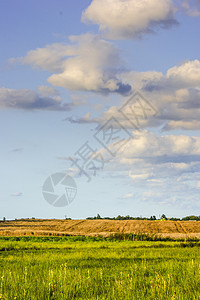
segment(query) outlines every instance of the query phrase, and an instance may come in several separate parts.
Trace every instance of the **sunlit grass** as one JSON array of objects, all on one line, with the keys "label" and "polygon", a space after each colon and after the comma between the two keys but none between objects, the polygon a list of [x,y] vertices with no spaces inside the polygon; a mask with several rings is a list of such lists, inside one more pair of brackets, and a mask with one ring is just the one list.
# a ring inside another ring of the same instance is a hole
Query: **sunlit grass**
[{"label": "sunlit grass", "polygon": [[70,238],[62,241],[55,241],[53,238],[44,242],[33,238],[26,241],[0,240],[0,299],[38,299],[126,299],[200,299],[200,249],[197,242],[192,248],[190,244],[177,242],[112,241],[100,240],[96,241],[88,239],[84,241],[74,240]]}]

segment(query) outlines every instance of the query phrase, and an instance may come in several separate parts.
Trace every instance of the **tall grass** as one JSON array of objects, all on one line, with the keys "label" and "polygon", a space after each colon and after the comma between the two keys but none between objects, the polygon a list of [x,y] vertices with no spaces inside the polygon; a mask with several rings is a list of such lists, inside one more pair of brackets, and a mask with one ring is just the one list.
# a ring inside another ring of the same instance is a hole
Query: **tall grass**
[{"label": "tall grass", "polygon": [[110,240],[122,240],[141,241],[185,241],[189,242],[189,241],[193,242],[197,242],[200,241],[199,239],[195,237],[193,238],[189,237],[183,238],[179,238],[175,239],[167,236],[168,237],[163,237],[163,236],[152,233],[114,233],[115,234],[112,234],[108,237],[106,237]]},{"label": "tall grass", "polygon": [[59,236],[0,236],[0,242],[3,241],[23,241],[28,242],[26,241],[37,242],[46,242],[50,241],[59,242],[74,241],[72,242],[79,241],[86,241],[84,242],[98,241],[102,242],[103,241],[121,241],[125,240],[136,241],[169,241],[190,242],[200,242],[200,239],[196,237],[176,238],[176,239],[169,237],[164,237],[160,235],[152,233],[114,233],[105,237],[100,235],[96,236],[83,236],[85,235],[77,236],[73,235]]},{"label": "tall grass", "polygon": [[[141,300],[172,299],[200,299],[200,254],[199,243],[165,242],[159,241],[101,240],[74,240],[70,237],[58,240],[54,238],[46,241],[38,240],[33,237],[25,241],[22,236],[19,241],[11,239],[0,239],[0,299],[10,300],[15,299],[33,300],[92,299],[137,299]],[[185,248],[180,245],[186,244]],[[190,244],[194,245],[191,249]]]}]

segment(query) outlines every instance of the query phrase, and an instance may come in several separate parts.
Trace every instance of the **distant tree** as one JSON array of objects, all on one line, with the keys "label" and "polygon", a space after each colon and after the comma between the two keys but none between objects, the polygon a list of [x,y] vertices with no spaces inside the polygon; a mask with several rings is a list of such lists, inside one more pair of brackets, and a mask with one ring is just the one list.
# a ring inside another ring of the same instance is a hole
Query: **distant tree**
[{"label": "distant tree", "polygon": [[196,216],[192,216],[194,215],[190,216],[189,216],[182,218],[182,221],[192,220],[195,221],[199,221],[200,219],[200,217]]},{"label": "distant tree", "polygon": [[3,216],[3,222],[7,221],[6,220],[5,216],[4,218]]},{"label": "distant tree", "polygon": [[[154,215],[149,218],[140,216],[141,217],[131,217],[130,215],[124,216],[119,215],[116,217],[101,217],[100,214],[97,214],[97,216],[92,217],[88,217],[85,219],[93,220],[100,219],[117,220],[157,220],[155,215],[154,217]],[[163,215],[162,213],[161,218],[159,214],[159,219],[169,220],[176,221],[180,220],[184,221],[191,220],[196,221],[200,221],[200,216],[191,216],[183,217],[182,219],[174,217],[169,218],[168,219],[164,213]],[[71,219],[69,218],[68,218],[65,216],[66,219]],[[6,220],[4,219],[3,219],[4,221]]]},{"label": "distant tree", "polygon": [[166,219],[166,215],[164,214],[162,214],[161,217],[161,219]]}]

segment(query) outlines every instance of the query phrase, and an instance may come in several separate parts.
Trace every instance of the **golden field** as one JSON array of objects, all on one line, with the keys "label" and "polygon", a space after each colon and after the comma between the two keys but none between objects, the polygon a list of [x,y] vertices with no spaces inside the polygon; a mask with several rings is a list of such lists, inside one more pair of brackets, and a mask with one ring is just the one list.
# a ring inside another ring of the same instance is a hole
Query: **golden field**
[{"label": "golden field", "polygon": [[77,220],[40,219],[19,219],[21,220],[5,221],[0,221],[0,236],[54,236],[76,235],[95,236],[107,236],[114,233],[147,233],[160,235],[164,237],[168,236],[172,238],[178,238],[195,237],[200,238],[200,221],[162,221],[158,220],[154,221],[144,220]]}]

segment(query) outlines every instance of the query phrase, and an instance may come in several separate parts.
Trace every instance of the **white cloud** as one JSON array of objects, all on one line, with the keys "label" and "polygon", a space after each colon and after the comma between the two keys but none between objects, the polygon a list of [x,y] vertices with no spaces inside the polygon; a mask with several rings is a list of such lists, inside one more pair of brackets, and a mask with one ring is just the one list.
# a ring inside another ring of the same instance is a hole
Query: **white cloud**
[{"label": "white cloud", "polygon": [[153,71],[143,72],[139,72],[133,71],[121,73],[120,76],[121,80],[123,80],[128,83],[131,82],[134,88],[141,89],[145,89],[150,91],[166,90],[170,91],[174,90],[190,88],[200,88],[200,60],[196,59],[192,61],[188,60],[181,63],[167,70],[166,75],[160,72]]},{"label": "white cloud", "polygon": [[[170,68],[166,73],[166,75],[160,72],[151,71],[147,72],[138,72],[134,71],[121,73],[121,81],[125,82],[131,85],[133,90],[141,90],[140,94],[146,98],[146,102],[142,100],[142,107],[139,103],[136,96],[134,104],[131,103],[125,107],[123,116],[119,110],[125,103],[135,95],[124,98],[122,104],[118,106],[110,106],[107,111],[103,112],[100,116],[94,118],[89,115],[80,119],[76,119],[75,122],[86,123],[96,122],[102,125],[103,124],[112,117],[114,117],[119,121],[121,125],[127,128],[134,129],[136,125],[138,128],[161,127],[165,130],[181,129],[192,130],[198,130],[200,127],[199,114],[200,116],[200,61],[198,60],[184,62],[178,66]],[[154,108],[149,107],[148,101]],[[143,108],[146,110],[144,114]]]},{"label": "white cloud", "polygon": [[179,84],[185,87],[188,86],[193,87],[200,86],[200,61],[196,59],[197,60],[191,61],[187,61],[184,63],[178,66],[176,66],[168,70],[166,76],[166,80],[170,80],[171,82],[170,81],[171,85],[173,82],[175,85],[179,85]]},{"label": "white cloud", "polygon": [[38,110],[67,110],[65,111],[71,110],[72,106],[72,103],[61,103],[60,98],[47,96],[43,96],[36,92],[31,90],[25,89],[15,90],[17,89],[0,88],[0,107],[3,108],[31,110],[37,109]]},{"label": "white cloud", "polygon": [[125,86],[117,79],[116,75],[117,71],[115,67],[119,65],[120,61],[118,53],[116,48],[110,43],[106,41],[99,39],[98,37],[87,34],[79,37],[71,37],[72,42],[78,43],[78,47],[74,47],[74,56],[67,59],[64,63],[64,69],[62,73],[57,74],[53,74],[48,80],[52,85],[57,86],[61,86],[71,90],[91,91],[98,92],[122,92],[130,89],[130,86]]},{"label": "white cloud", "polygon": [[[136,192],[138,201],[149,201],[158,204],[163,204],[170,205],[173,203],[178,206],[182,205],[184,208],[199,207],[199,194],[200,164],[200,137],[190,137],[183,135],[179,136],[175,135],[167,135],[159,136],[147,131],[134,133],[136,137],[130,141],[118,152],[114,158],[110,159],[110,155],[106,148],[101,148],[97,153],[103,155],[105,161],[110,161],[104,165],[104,171],[97,170],[97,174],[109,177],[109,179],[119,177],[122,181],[126,183],[128,189],[134,190],[134,195]],[[123,199],[128,199],[133,198],[132,192],[128,192],[119,198]],[[80,171],[78,169],[74,169],[75,173]],[[114,147],[114,143],[110,148]]]},{"label": "white cloud", "polygon": [[63,70],[63,57],[69,56],[71,54],[70,52],[70,48],[67,46],[63,44],[59,43],[60,44],[54,44],[48,45],[44,48],[38,48],[35,50],[29,50],[25,57],[16,58],[12,58],[10,59],[10,63],[20,62],[22,64],[26,65],[30,65],[34,68],[38,69],[47,70],[51,72],[58,72]]},{"label": "white cloud", "polygon": [[174,15],[176,8],[171,0],[125,0],[93,0],[88,8],[83,12],[82,17],[82,21],[86,23],[89,22],[99,25],[99,30],[105,34],[105,36],[111,39],[126,39],[133,38],[137,36],[140,36],[145,33],[153,32],[157,28],[161,27],[164,28],[168,28],[176,23]]},{"label": "white cloud", "polygon": [[[114,159],[110,161],[106,170],[115,170],[123,172],[124,171],[128,172],[129,177],[135,180],[156,180],[169,177],[178,176],[185,173],[199,173],[200,161],[200,137],[192,137],[184,135],[168,135],[158,136],[151,132],[146,130],[139,132],[133,132],[133,138],[124,145],[117,153]],[[107,149],[101,148],[98,153],[100,153],[106,160],[109,156]],[[115,147],[115,144],[111,144],[107,147],[112,151]]]},{"label": "white cloud", "polygon": [[[183,135],[179,136],[171,135],[157,136],[151,132],[144,131],[142,132],[137,132],[134,139],[130,140],[116,155],[106,166],[104,169],[108,172],[113,172],[124,178],[129,177],[133,183],[132,187],[141,188],[145,191],[151,188],[159,187],[163,192],[172,185],[177,190],[173,193],[178,193],[182,190],[181,185],[184,183],[187,189],[189,183],[195,186],[199,180],[200,176],[200,137],[190,137]],[[101,148],[98,153],[101,153],[105,160],[110,157],[106,149]],[[111,151],[114,147],[114,143],[108,147]],[[195,189],[192,193],[192,194],[197,193]],[[186,191],[185,198],[188,191]]]},{"label": "white cloud", "polygon": [[[198,184],[200,176],[200,137],[191,137],[183,135],[167,135],[159,136],[147,131],[134,133],[136,137],[128,142],[116,155],[105,168],[105,171],[113,173],[128,181],[132,189],[136,190],[140,190],[140,197],[148,201],[162,203],[164,200],[167,205],[173,203],[173,198],[177,199],[177,204],[179,206],[181,202],[184,207],[191,207],[195,205],[200,206],[197,202],[199,198]],[[99,151],[106,160],[109,155],[106,149],[103,148]],[[115,146],[112,144],[110,149]],[[148,191],[151,194],[147,195]]]},{"label": "white cloud", "polygon": [[140,132],[133,132],[133,138],[122,148],[123,154],[123,158],[132,158],[130,159],[139,158],[146,159],[154,158],[158,161],[161,157],[164,162],[166,156],[166,161],[168,161],[170,157],[175,162],[182,158],[180,156],[190,156],[200,155],[200,137],[190,137],[186,135],[171,135],[157,136],[151,132],[145,130]]},{"label": "white cloud", "polygon": [[22,64],[26,64],[55,73],[48,78],[48,82],[54,86],[58,86],[63,87],[69,90],[78,91],[90,91],[103,93],[114,92],[124,94],[129,92],[131,88],[129,84],[125,85],[118,78],[118,73],[122,72],[118,69],[122,66],[117,48],[113,46],[110,42],[101,39],[97,36],[88,34],[77,36],[70,36],[70,45],[57,44],[49,45],[44,48],[29,51],[25,57],[18,59]]}]

